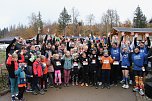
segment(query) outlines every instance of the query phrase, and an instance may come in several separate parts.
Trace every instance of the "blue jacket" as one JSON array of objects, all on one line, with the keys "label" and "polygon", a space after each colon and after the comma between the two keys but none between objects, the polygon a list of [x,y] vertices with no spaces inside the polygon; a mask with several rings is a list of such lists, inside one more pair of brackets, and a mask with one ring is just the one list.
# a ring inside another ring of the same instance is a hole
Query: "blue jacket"
[{"label": "blue jacket", "polygon": [[115,60],[120,61],[120,48],[112,48],[110,49],[111,55],[111,56],[114,60],[115,57]]},{"label": "blue jacket", "polygon": [[26,84],[26,77],[25,72],[21,69],[23,68],[19,67],[18,70],[15,71],[15,75],[19,76],[18,77],[18,84]]},{"label": "blue jacket", "polygon": [[130,53],[126,52],[123,52],[122,55],[122,59],[121,66],[130,66],[130,61],[131,61],[130,57]]},{"label": "blue jacket", "polygon": [[144,67],[145,59],[145,54],[140,52],[139,54],[135,54],[135,52],[132,56],[132,61],[134,65],[133,68],[133,70],[142,70],[143,65]]},{"label": "blue jacket", "polygon": [[72,58],[71,57],[69,58],[64,57],[64,69],[69,69],[67,70],[71,69],[73,64],[72,63]]}]

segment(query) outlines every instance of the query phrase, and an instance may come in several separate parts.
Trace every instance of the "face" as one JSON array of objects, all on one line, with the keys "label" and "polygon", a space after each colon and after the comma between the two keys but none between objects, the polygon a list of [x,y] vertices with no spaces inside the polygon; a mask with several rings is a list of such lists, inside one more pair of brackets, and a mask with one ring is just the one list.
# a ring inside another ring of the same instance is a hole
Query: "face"
[{"label": "face", "polygon": [[31,46],[30,50],[31,48],[31,50],[35,50],[35,46]]},{"label": "face", "polygon": [[113,43],[112,46],[114,48],[116,48],[117,47],[115,43]]},{"label": "face", "polygon": [[86,58],[86,54],[84,52],[82,55],[83,58]]},{"label": "face", "polygon": [[140,45],[141,49],[142,48],[144,47],[144,43],[141,42]]},{"label": "face", "polygon": [[127,52],[128,49],[126,48],[122,49],[125,51],[123,52]]},{"label": "face", "polygon": [[138,47],[137,49],[136,47],[134,51],[136,52],[134,53],[136,53],[140,52],[139,51]]}]

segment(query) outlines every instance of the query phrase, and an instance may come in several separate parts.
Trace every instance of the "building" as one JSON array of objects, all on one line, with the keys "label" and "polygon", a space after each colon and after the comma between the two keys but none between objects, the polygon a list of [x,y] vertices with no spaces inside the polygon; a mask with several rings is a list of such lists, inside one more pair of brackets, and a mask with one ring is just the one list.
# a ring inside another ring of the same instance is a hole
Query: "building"
[{"label": "building", "polygon": [[122,31],[123,32],[124,32],[126,36],[125,37],[125,38],[129,37],[128,38],[132,39],[133,36],[132,33],[136,34],[134,33],[138,33],[138,37],[137,40],[144,40],[145,38],[145,34],[148,33],[149,33],[150,37],[150,40],[152,40],[152,28],[132,28],[118,27],[113,27],[112,33],[114,34],[112,35],[118,35],[118,39],[120,39]]}]

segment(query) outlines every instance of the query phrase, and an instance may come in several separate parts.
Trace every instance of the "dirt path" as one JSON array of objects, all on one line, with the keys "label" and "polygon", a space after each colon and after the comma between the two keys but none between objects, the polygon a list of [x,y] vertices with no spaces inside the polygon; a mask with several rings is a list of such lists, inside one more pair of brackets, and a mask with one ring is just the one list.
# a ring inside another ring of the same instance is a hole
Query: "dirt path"
[{"label": "dirt path", "polygon": [[[92,87],[65,87],[67,88],[63,87],[62,89],[50,88],[49,89],[45,95],[33,95],[30,93],[26,93],[25,95],[26,101],[136,101],[135,93],[133,93],[131,88],[129,89],[122,89],[120,85],[117,87],[113,87],[110,89],[96,89]],[[10,101],[10,94],[7,94],[7,95],[0,97],[0,101]]]}]

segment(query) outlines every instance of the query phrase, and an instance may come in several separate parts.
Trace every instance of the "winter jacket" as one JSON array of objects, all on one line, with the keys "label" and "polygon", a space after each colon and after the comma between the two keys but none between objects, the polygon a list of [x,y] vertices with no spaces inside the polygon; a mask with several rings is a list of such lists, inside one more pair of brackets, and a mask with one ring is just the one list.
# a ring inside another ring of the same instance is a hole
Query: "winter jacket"
[{"label": "winter jacket", "polygon": [[18,87],[22,87],[26,86],[26,75],[24,71],[23,71],[21,67],[19,67],[18,70],[15,71],[15,75],[17,75],[18,79],[17,77],[18,81]]},{"label": "winter jacket", "polygon": [[40,62],[36,61],[33,63],[33,70],[34,76],[42,77],[41,76],[43,75],[42,66]]},{"label": "winter jacket", "polygon": [[12,56],[9,56],[6,62],[7,66],[7,68],[9,75],[10,78],[15,78],[16,77],[15,74],[15,70],[18,70],[18,63],[20,63],[24,62],[24,57],[25,56],[21,55],[21,60],[16,61],[12,61]]},{"label": "winter jacket", "polygon": [[73,64],[71,56],[70,58],[64,57],[63,62],[64,60],[64,66],[63,64],[64,69],[69,70],[71,69]]},{"label": "winter jacket", "polygon": [[54,68],[54,70],[61,70],[62,68],[62,64],[61,60],[57,59],[58,60],[54,59],[52,60],[52,64]]}]

